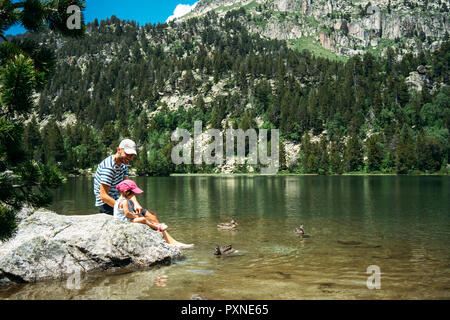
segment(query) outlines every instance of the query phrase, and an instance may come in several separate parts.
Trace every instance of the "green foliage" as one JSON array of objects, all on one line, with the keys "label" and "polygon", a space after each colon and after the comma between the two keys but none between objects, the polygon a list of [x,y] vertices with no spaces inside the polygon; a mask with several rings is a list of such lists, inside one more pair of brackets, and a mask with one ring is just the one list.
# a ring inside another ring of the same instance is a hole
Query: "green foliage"
[{"label": "green foliage", "polygon": [[60,165],[66,158],[63,139],[61,132],[57,124],[52,121],[47,124],[43,129],[42,136],[42,140],[46,142],[42,146],[42,156],[43,162],[53,165]]},{"label": "green foliage", "polygon": [[[117,148],[120,142],[119,141],[119,136],[117,131],[114,126],[114,124],[111,120],[110,122],[106,123],[103,127],[100,134],[100,141],[107,149],[112,151],[113,153],[115,150],[115,148]],[[147,128],[139,126],[135,129],[143,132]],[[136,137],[135,140],[140,141],[141,137],[141,133],[136,133]]]},{"label": "green foliage", "polygon": [[352,135],[349,139],[347,143],[344,155],[345,166],[347,171],[351,172],[352,171],[360,171],[362,167],[363,163],[363,152],[361,143],[359,139],[356,135]]},{"label": "green foliage", "polygon": [[0,117],[0,170],[3,171],[8,169],[10,163],[14,163],[18,162],[24,158],[24,152],[21,147],[21,137],[23,133],[23,128],[20,123],[14,122],[10,120]]},{"label": "green foliage", "polygon": [[[62,162],[62,167],[67,171],[94,166],[107,153],[114,152],[121,138],[133,138],[138,144],[141,152],[146,149],[146,155],[138,156],[134,164],[139,174],[163,175],[173,172],[210,172],[210,166],[173,166],[170,157],[170,133],[177,127],[186,129],[192,133],[194,120],[201,120],[204,127],[221,128],[256,128],[255,117],[264,120],[263,128],[279,128],[283,139],[303,143],[297,168],[283,168],[304,173],[338,174],[355,171],[407,172],[419,168],[433,173],[448,160],[449,91],[448,86],[449,42],[443,43],[440,49],[415,55],[406,53],[399,61],[393,40],[381,40],[381,48],[388,48],[384,57],[377,52],[345,58],[325,54],[314,39],[304,38],[288,45],[285,41],[269,40],[248,32],[239,20],[246,17],[245,10],[235,10],[220,18],[214,13],[185,21],[178,28],[173,24],[146,25],[138,28],[135,23],[122,21],[114,16],[105,20],[88,24],[89,38],[61,41],[57,36],[44,32],[27,36],[21,42],[48,43],[58,56],[58,70],[43,88],[39,103],[39,122],[51,115],[54,120],[61,120],[65,114],[74,114],[78,123],[65,128],[43,130],[40,135],[53,141],[46,146],[31,139],[30,132],[37,132],[31,126],[25,130],[26,152],[49,163]],[[417,92],[408,89],[404,79],[420,65],[426,66],[426,77],[435,84]],[[192,108],[170,110],[161,97],[171,95],[190,95]],[[6,52],[19,52],[26,44],[0,46]],[[321,142],[305,142],[305,133],[321,136]],[[404,126],[411,127],[408,142],[401,140]],[[424,150],[425,159],[420,159],[418,154],[410,155],[411,144],[414,150]],[[98,50],[103,47],[111,61],[105,65],[103,52]],[[51,146],[55,150],[50,157],[45,150]],[[45,70],[33,58],[35,69]],[[419,134],[423,131],[423,142],[419,143]],[[58,155],[62,161],[51,159]]]},{"label": "green foliage", "polygon": [[168,174],[174,171],[174,166],[171,160],[171,151],[174,145],[170,140],[170,135],[159,135],[155,132],[149,135],[149,141],[148,145],[144,145],[144,152],[149,149],[148,155],[139,156],[138,168],[143,174],[155,176],[163,176]]},{"label": "green foliage", "polygon": [[48,205],[52,200],[48,189],[60,185],[64,179],[57,167],[37,162],[38,157],[50,164],[60,165],[65,159],[65,152],[62,135],[58,127],[54,122],[50,123],[44,128],[41,140],[41,134],[34,118],[24,127],[23,120],[35,107],[33,94],[42,89],[53,70],[55,58],[54,51],[30,39],[8,41],[3,34],[10,27],[19,22],[29,31],[33,32],[38,31],[47,26],[52,30],[66,35],[81,36],[84,31],[84,26],[78,30],[69,30],[66,25],[68,16],[67,11],[68,6],[74,4],[84,9],[82,1],[64,0],[60,1],[52,0],[47,1],[29,0],[18,2],[13,2],[9,0],[1,0],[0,5],[0,37],[4,40],[0,45],[0,240],[6,240],[13,235],[17,227],[16,212],[26,204],[37,207]]},{"label": "green foliage", "polygon": [[147,175],[149,174],[149,170],[148,153],[147,145],[145,142],[142,149],[139,153],[134,163],[134,168],[135,166],[138,175]]},{"label": "green foliage", "polygon": [[0,241],[3,241],[9,239],[15,232],[17,228],[17,221],[16,216],[14,210],[6,208],[7,207],[1,206],[0,207]]},{"label": "green foliage", "polygon": [[40,160],[40,153],[42,142],[42,138],[39,129],[39,127],[34,116],[29,123],[25,125],[23,137],[23,146],[24,150],[28,155],[29,158],[36,160]]},{"label": "green foliage", "polygon": [[435,172],[440,170],[443,160],[444,153],[444,149],[441,143],[437,139],[425,136],[423,131],[418,138],[416,144],[417,164],[417,168],[422,171],[427,172]]},{"label": "green foliage", "polygon": [[328,150],[328,144],[327,140],[325,136],[322,136],[322,137],[319,144],[319,152],[318,152],[320,156],[318,167],[318,172],[319,174],[328,175],[330,171],[330,158]]},{"label": "green foliage", "polygon": [[367,163],[369,171],[378,171],[381,169],[382,163],[384,156],[384,149],[383,140],[381,136],[377,135],[372,135],[372,136],[368,138],[366,142],[367,150],[367,156],[368,158]]},{"label": "green foliage", "polygon": [[332,141],[330,144],[330,155],[329,153],[330,167],[331,173],[336,174],[342,174],[344,171],[343,150],[343,145],[341,142],[337,141]]},{"label": "green foliage", "polygon": [[406,174],[414,168],[415,162],[414,143],[409,129],[406,125],[401,129],[400,139],[396,151],[396,163],[397,173],[402,174]]},{"label": "green foliage", "polygon": [[33,105],[32,96],[33,90],[35,87],[35,79],[34,64],[32,59],[20,54],[7,62],[5,67],[0,70],[0,79],[2,86],[0,89],[0,93],[2,100],[2,104],[4,108],[4,116],[11,118],[17,115],[27,114],[31,109]]}]

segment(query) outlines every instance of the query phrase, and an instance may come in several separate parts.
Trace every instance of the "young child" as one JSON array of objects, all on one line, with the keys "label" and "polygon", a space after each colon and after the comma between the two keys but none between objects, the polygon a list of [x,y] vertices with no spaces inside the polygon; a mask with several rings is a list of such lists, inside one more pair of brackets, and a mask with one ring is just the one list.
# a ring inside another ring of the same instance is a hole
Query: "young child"
[{"label": "young child", "polygon": [[165,239],[169,244],[173,244],[181,248],[192,248],[194,244],[186,244],[179,242],[174,239],[165,231],[168,227],[164,223],[160,223],[156,216],[157,215],[150,214],[146,215],[147,210],[143,209],[143,214],[138,214],[134,212],[133,204],[130,199],[136,194],[144,193],[142,191],[133,180],[124,180],[118,184],[116,188],[120,192],[120,197],[116,200],[113,214],[115,219],[126,222],[140,223],[145,224],[155,230],[161,231]]}]

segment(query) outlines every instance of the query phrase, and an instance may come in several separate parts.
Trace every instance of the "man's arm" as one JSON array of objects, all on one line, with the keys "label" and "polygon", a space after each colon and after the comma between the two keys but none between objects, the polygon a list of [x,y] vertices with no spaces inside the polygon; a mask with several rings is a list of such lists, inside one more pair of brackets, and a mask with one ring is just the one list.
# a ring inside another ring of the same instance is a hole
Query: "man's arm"
[{"label": "man's arm", "polygon": [[110,186],[104,184],[100,184],[100,200],[104,202],[109,205],[109,206],[114,207],[115,203],[115,201],[108,193],[110,189]]}]

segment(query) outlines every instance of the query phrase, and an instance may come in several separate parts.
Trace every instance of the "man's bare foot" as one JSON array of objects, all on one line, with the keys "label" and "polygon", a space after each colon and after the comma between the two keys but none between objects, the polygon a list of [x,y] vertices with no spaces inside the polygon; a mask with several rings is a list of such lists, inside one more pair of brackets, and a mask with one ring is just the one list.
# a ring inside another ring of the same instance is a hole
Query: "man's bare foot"
[{"label": "man's bare foot", "polygon": [[194,247],[196,245],[192,244],[186,244],[179,242],[173,242],[175,243],[171,243],[181,249],[189,249]]}]

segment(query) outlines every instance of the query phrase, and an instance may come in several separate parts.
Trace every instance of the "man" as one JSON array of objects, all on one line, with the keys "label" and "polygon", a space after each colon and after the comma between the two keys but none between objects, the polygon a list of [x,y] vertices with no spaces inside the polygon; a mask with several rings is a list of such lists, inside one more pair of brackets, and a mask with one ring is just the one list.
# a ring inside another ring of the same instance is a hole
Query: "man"
[{"label": "man", "polygon": [[[128,165],[137,153],[135,142],[129,139],[122,140],[117,149],[117,153],[106,158],[99,164],[94,177],[94,192],[96,199],[95,205],[99,208],[99,212],[113,215],[115,202],[119,197],[119,193],[116,188],[119,183],[125,180],[128,180]],[[135,194],[129,199],[132,201],[134,212],[139,215],[142,215],[156,223],[160,223],[154,211],[143,209],[137,200]],[[191,248],[195,246],[192,244],[185,244],[177,241],[166,232],[168,231],[164,231],[164,237],[169,244],[173,244],[180,248]]]},{"label": "man", "polygon": [[[121,182],[128,179],[128,165],[137,153],[135,142],[129,139],[123,139],[117,149],[117,153],[106,158],[99,164],[94,177],[94,192],[96,200],[95,204],[98,208],[100,213],[104,213],[112,215],[115,202],[119,197],[119,194],[115,187]],[[133,202],[135,211],[142,214],[142,209],[135,196],[130,200]]]}]

